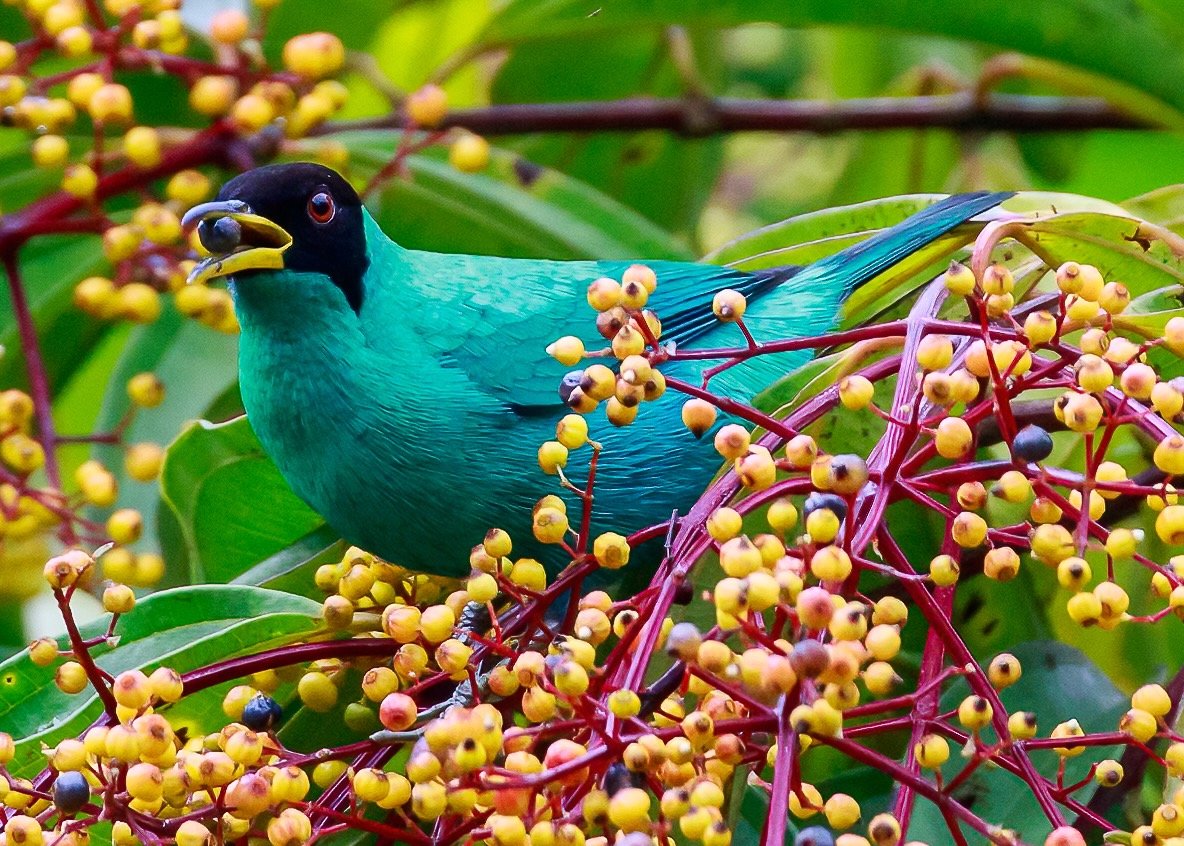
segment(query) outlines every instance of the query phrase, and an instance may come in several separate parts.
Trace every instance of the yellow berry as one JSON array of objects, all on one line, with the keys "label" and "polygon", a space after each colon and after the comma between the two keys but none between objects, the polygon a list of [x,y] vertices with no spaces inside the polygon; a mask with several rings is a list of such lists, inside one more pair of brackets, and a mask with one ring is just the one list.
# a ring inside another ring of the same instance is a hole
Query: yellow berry
[{"label": "yellow berry", "polygon": [[117,703],[127,708],[140,709],[148,704],[152,695],[152,688],[148,678],[141,670],[127,670],[116,676],[112,684],[112,693]]},{"label": "yellow berry", "polygon": [[1035,736],[1037,731],[1037,723],[1035,714],[1031,712],[1015,712],[1009,715],[1008,722],[1008,732],[1013,738],[1022,739],[1027,739]]},{"label": "yellow berry", "polygon": [[1081,625],[1096,625],[1101,618],[1103,610],[1101,602],[1095,594],[1090,592],[1082,592],[1076,594],[1069,599],[1067,605],[1067,612],[1072,620]]},{"label": "yellow berry", "polygon": [[442,88],[433,84],[428,84],[409,95],[404,105],[407,116],[416,124],[423,127],[434,128],[441,124],[448,111],[448,96]]},{"label": "yellow berry", "polygon": [[728,424],[720,428],[715,436],[714,443],[717,452],[727,460],[734,460],[746,454],[751,444],[750,435],[747,429],[737,424]]},{"label": "yellow berry", "polygon": [[135,595],[131,588],[122,584],[113,584],[104,589],[102,600],[104,610],[110,613],[121,614],[129,613],[135,606]]},{"label": "yellow berry", "polygon": [[874,393],[874,386],[866,377],[859,375],[853,375],[842,378],[838,386],[840,402],[848,409],[857,410],[865,408],[871,403]]},{"label": "yellow berry", "polygon": [[86,108],[94,121],[98,123],[105,123],[109,122],[118,123],[126,122],[131,120],[133,107],[131,93],[125,86],[117,83],[105,83],[96,89],[89,98]]},{"label": "yellow berry", "polygon": [[314,671],[303,674],[300,679],[297,686],[297,691],[302,702],[312,710],[321,713],[329,711],[336,705],[338,697],[337,687],[324,672]]},{"label": "yellow berry", "polygon": [[466,131],[460,135],[451,145],[449,149],[449,162],[458,170],[467,173],[475,173],[481,171],[488,165],[490,158],[490,145],[483,137]]},{"label": "yellow berry", "polygon": [[344,46],[337,36],[324,32],[315,32],[296,36],[288,41],[283,48],[282,55],[284,66],[297,75],[311,79],[316,79],[336,73],[343,66],[345,58]]},{"label": "yellow berry", "polygon": [[558,441],[548,441],[539,447],[538,454],[538,462],[541,469],[547,474],[554,475],[566,464],[568,456],[568,448]]},{"label": "yellow berry", "polygon": [[938,425],[934,438],[935,449],[942,457],[953,460],[962,457],[968,453],[973,445],[973,434],[968,424],[961,417],[946,417]]},{"label": "yellow berry", "polygon": [[739,512],[729,507],[724,506],[716,509],[709,515],[706,524],[706,528],[713,539],[721,543],[728,541],[738,536],[742,529],[743,519]]},{"label": "yellow berry", "polygon": [[626,538],[618,533],[606,532],[598,536],[593,542],[593,554],[600,566],[610,569],[619,569],[629,562],[630,548]]},{"label": "yellow berry", "polygon": [[1001,295],[1008,294],[1014,289],[1014,279],[1010,270],[1006,265],[997,262],[988,266],[984,271],[982,281],[982,287],[984,292],[989,295]]},{"label": "yellow berry", "polygon": [[993,716],[993,709],[991,705],[985,698],[975,695],[970,695],[964,699],[957,709],[958,720],[964,726],[973,731],[977,731],[989,725]]},{"label": "yellow berry", "polygon": [[225,44],[236,44],[246,38],[249,30],[249,20],[244,12],[236,9],[226,9],[215,14],[210,24],[210,34],[213,40]]},{"label": "yellow berry", "polygon": [[971,512],[963,511],[956,516],[952,524],[951,533],[953,540],[960,546],[964,548],[973,548],[981,545],[986,540],[988,527],[985,520],[980,516]]},{"label": "yellow berry", "polygon": [[235,104],[238,94],[238,83],[232,76],[205,76],[199,78],[190,89],[189,104],[193,110],[207,117],[217,117],[228,113]]},{"label": "yellow berry", "polygon": [[1131,708],[1119,720],[1119,730],[1142,743],[1150,741],[1158,732],[1159,728],[1157,720],[1152,714],[1137,708]]},{"label": "yellow berry", "polygon": [[63,166],[69,157],[69,144],[63,136],[47,134],[39,137],[33,142],[31,150],[34,163],[39,168],[57,168]]},{"label": "yellow berry", "polygon": [[123,139],[123,150],[129,161],[140,168],[150,168],[160,163],[162,157],[161,141],[158,133],[153,127],[139,126],[128,130]]},{"label": "yellow berry", "polygon": [[1160,539],[1165,543],[1176,545],[1184,544],[1184,505],[1169,505],[1158,514],[1155,524],[1156,532]]},{"label": "yellow berry", "polygon": [[746,310],[747,302],[743,294],[733,289],[723,289],[715,294],[712,303],[712,309],[717,319],[723,322],[734,322],[742,318]]},{"label": "yellow berry", "polygon": [[918,346],[916,355],[918,364],[924,369],[929,371],[942,370],[950,365],[953,355],[953,344],[948,336],[940,335],[925,335]]},{"label": "yellow berry", "polygon": [[952,261],[944,275],[944,281],[947,288],[951,293],[957,296],[965,296],[973,292],[976,282],[973,272],[966,266],[956,261]]},{"label": "yellow berry", "polygon": [[1036,346],[1047,343],[1055,337],[1057,330],[1057,323],[1055,317],[1047,311],[1037,311],[1028,315],[1024,323],[1024,332],[1032,346]]},{"label": "yellow berry", "polygon": [[810,567],[811,573],[821,581],[834,582],[840,582],[846,579],[851,572],[853,566],[850,558],[846,552],[839,547],[831,545],[819,549],[811,558]]},{"label": "yellow berry", "polygon": [[1122,782],[1124,775],[1124,769],[1120,763],[1112,759],[1106,759],[1098,763],[1095,772],[1095,779],[1097,783],[1106,787],[1113,787]]},{"label": "yellow berry", "polygon": [[89,200],[94,196],[98,186],[98,177],[95,171],[88,165],[77,164],[68,166],[65,170],[61,183],[62,190],[69,194],[80,199]]},{"label": "yellow berry", "polygon": [[115,543],[123,545],[131,544],[138,540],[142,532],[143,526],[143,519],[139,512],[133,509],[119,509],[108,518],[106,526],[108,534]]},{"label": "yellow berry", "polygon": [[948,760],[950,752],[948,743],[943,736],[933,734],[923,736],[914,746],[914,757],[920,766],[927,769],[938,769]]},{"label": "yellow berry", "polygon": [[165,456],[164,448],[159,445],[152,443],[137,443],[129,447],[124,460],[124,467],[129,476],[137,481],[146,482],[154,481],[159,475]]},{"label": "yellow berry", "polygon": [[798,511],[789,497],[782,497],[771,503],[767,513],[767,519],[772,529],[784,535],[796,526],[798,519]]},{"label": "yellow berry", "polygon": [[683,423],[692,433],[696,438],[700,437],[712,427],[716,420],[717,412],[713,405],[702,399],[693,398],[686,401],[682,407],[681,415]]},{"label": "yellow berry", "polygon": [[1133,707],[1147,712],[1156,717],[1166,717],[1170,711],[1172,705],[1170,697],[1162,686],[1157,684],[1148,684],[1137,689],[1130,699]]},{"label": "yellow berry", "polygon": [[988,668],[988,676],[993,687],[999,691],[1017,682],[1022,674],[1022,668],[1018,659],[1010,653],[1002,653],[993,658]]}]

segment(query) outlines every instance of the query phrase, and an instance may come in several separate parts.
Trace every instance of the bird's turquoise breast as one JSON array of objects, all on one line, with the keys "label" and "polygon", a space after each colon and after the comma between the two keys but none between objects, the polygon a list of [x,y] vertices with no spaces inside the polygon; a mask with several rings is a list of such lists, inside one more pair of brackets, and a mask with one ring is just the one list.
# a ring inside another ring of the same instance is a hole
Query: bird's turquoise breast
[{"label": "bird's turquoise breast", "polygon": [[[557,383],[565,369],[546,357],[545,344],[561,333],[586,331],[595,316],[589,311],[579,326],[565,317],[580,308],[591,265],[538,263],[534,280],[498,272],[513,265],[448,262],[396,249],[376,257],[367,279],[369,297],[356,316],[326,280],[277,272],[257,275],[236,283],[236,306],[242,326],[240,377],[244,404],[256,433],[295,491],[347,539],[403,566],[461,576],[468,572],[468,552],[493,525],[508,529],[515,539],[516,552],[556,560],[530,536],[531,506],[540,496],[560,490],[555,479],[544,475],[535,461],[538,445],[551,437],[564,409],[558,402]],[[719,465],[709,444],[696,442],[679,423],[679,398],[672,395],[645,407],[634,425],[619,430],[594,414],[593,436],[605,444],[596,491],[596,528],[627,532],[667,518],[674,508],[686,509]],[[467,364],[467,356],[500,356],[487,379]],[[571,455],[573,478],[582,479],[589,454],[586,448]]]}]

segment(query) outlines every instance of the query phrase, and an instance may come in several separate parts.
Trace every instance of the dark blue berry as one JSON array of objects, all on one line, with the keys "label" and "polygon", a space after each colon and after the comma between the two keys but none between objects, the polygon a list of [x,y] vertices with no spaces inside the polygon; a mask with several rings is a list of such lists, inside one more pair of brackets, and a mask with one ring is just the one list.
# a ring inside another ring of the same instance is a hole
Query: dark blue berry
[{"label": "dark blue berry", "polygon": [[808,517],[814,510],[828,509],[834,513],[840,522],[846,519],[847,511],[847,505],[845,499],[835,494],[814,492],[806,498],[803,509],[803,517]]},{"label": "dark blue berry", "polygon": [[1035,425],[1028,425],[1018,432],[1013,442],[1012,447],[1015,456],[1028,462],[1038,462],[1047,458],[1053,450],[1053,439],[1045,429]]},{"label": "dark blue berry", "polygon": [[820,826],[811,826],[799,831],[794,841],[794,846],[834,846],[835,841],[833,836],[827,829]]},{"label": "dark blue berry", "polygon": [[253,731],[267,731],[278,723],[282,715],[282,710],[279,704],[272,698],[264,694],[258,694],[248,702],[244,708],[241,720],[242,724]]},{"label": "dark blue berry", "polygon": [[73,814],[77,812],[89,801],[91,794],[90,785],[80,772],[66,772],[60,774],[54,784],[52,792],[53,801],[58,810],[64,814]]},{"label": "dark blue berry", "polygon": [[214,220],[202,220],[198,227],[198,236],[203,246],[212,254],[219,255],[230,253],[241,243],[242,229],[238,221],[230,217],[221,217]]},{"label": "dark blue berry", "polygon": [[568,372],[561,380],[559,388],[559,395],[564,403],[568,402],[573,391],[580,386],[584,373],[582,369]]},{"label": "dark blue berry", "polygon": [[645,782],[640,773],[631,772],[622,762],[614,762],[607,769],[604,777],[603,788],[610,797],[620,790],[629,787],[639,787]]}]

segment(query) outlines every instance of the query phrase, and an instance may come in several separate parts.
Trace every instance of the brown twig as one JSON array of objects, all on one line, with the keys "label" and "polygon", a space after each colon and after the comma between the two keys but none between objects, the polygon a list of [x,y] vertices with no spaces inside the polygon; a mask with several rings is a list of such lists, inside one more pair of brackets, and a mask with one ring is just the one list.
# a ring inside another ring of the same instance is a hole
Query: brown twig
[{"label": "brown twig", "polygon": [[[1001,131],[1012,132],[1080,131],[1088,129],[1159,128],[1132,117],[1099,98],[994,94],[978,100],[969,92],[911,97],[856,98],[843,100],[782,100],[696,97],[676,98],[637,97],[617,100],[552,103],[500,104],[450,112],[441,128],[461,127],[490,136],[544,132],[609,132],[662,130],[693,137],[750,131],[834,133],[839,131],[938,128],[967,132]],[[351,129],[398,129],[406,122],[402,112],[378,118],[327,124],[318,131],[320,135]]]}]

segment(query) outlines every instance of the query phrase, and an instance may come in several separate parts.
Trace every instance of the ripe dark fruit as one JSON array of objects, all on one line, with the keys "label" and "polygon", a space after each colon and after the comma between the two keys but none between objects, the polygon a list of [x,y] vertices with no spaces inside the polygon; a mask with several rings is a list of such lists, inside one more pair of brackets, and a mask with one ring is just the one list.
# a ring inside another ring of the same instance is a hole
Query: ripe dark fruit
[{"label": "ripe dark fruit", "polygon": [[835,841],[833,835],[826,829],[820,826],[810,826],[799,831],[794,841],[794,846],[834,846]]},{"label": "ripe dark fruit", "polygon": [[795,673],[805,678],[814,678],[825,672],[830,662],[829,654],[825,646],[817,640],[810,639],[801,641],[794,645],[789,657],[790,664]]},{"label": "ripe dark fruit", "polygon": [[244,708],[241,721],[247,728],[253,731],[266,731],[274,727],[279,721],[282,715],[282,709],[276,701],[267,695],[259,694],[249,701]]},{"label": "ripe dark fruit", "polygon": [[605,772],[604,781],[604,789],[610,797],[614,795],[621,789],[633,787],[643,787],[645,782],[643,774],[631,772],[624,764],[618,761],[610,765]]},{"label": "ripe dark fruit", "polygon": [[833,512],[841,523],[847,516],[847,504],[843,498],[835,494],[814,492],[806,498],[803,509],[803,517],[808,517],[813,511],[825,508]]},{"label": "ripe dark fruit", "polygon": [[1028,462],[1038,462],[1047,458],[1053,450],[1053,442],[1049,433],[1041,427],[1034,425],[1028,425],[1018,432],[1011,447],[1015,456]]},{"label": "ripe dark fruit", "polygon": [[64,814],[73,814],[79,811],[90,799],[90,786],[83,775],[79,772],[66,772],[59,775],[53,786],[53,801],[58,810]]},{"label": "ripe dark fruit", "polygon": [[218,255],[230,253],[241,243],[242,230],[239,222],[229,217],[222,217],[212,221],[202,221],[198,227],[198,236],[203,246],[212,253]]},{"label": "ripe dark fruit", "polygon": [[569,400],[573,391],[580,386],[584,374],[584,370],[574,370],[565,374],[560,383],[559,390],[559,394],[563,402],[567,403]]}]

